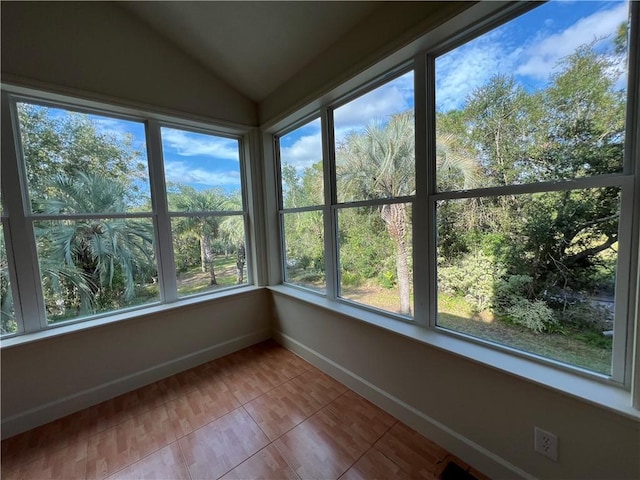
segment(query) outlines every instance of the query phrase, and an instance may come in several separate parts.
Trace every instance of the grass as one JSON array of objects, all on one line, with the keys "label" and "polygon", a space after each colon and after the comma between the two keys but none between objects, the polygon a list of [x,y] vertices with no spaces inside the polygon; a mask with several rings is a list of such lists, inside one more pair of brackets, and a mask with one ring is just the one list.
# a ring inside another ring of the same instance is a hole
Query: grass
[{"label": "grass", "polygon": [[584,368],[607,375],[611,373],[611,348],[605,348],[596,345],[591,341],[585,341],[579,336],[571,336],[554,333],[545,333],[537,334],[521,326],[508,324],[497,320],[487,322],[482,320],[459,316],[440,311],[438,315],[438,325],[444,328],[463,333],[521,350]]},{"label": "grass", "polygon": [[[521,326],[503,322],[484,312],[480,315],[475,314],[464,299],[441,295],[438,316],[438,325],[443,328],[477,337],[524,351],[607,375],[611,374],[611,342],[605,338],[596,338],[592,335],[584,333],[565,335],[557,333],[535,333]],[[344,298],[392,312],[399,312],[398,288],[389,289],[381,287],[372,281],[358,287],[342,287],[342,294]]]},{"label": "grass", "polygon": [[[217,285],[211,285],[210,282],[211,277],[209,272],[202,272],[200,266],[195,266],[184,272],[180,272],[177,279],[178,293],[182,296],[190,295],[232,286],[237,285],[236,259],[235,254],[223,257],[216,257],[213,262]],[[244,278],[246,279],[246,268]]]}]

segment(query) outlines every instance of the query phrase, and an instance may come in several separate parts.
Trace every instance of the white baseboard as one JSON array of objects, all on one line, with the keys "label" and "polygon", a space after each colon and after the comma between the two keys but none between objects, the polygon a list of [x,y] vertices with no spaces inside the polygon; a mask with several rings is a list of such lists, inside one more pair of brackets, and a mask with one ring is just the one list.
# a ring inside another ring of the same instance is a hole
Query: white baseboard
[{"label": "white baseboard", "polygon": [[425,436],[429,438],[470,465],[492,478],[499,479],[509,479],[518,478],[533,479],[534,477],[502,458],[450,428],[442,423],[387,392],[314,350],[281,332],[273,331],[273,337],[277,342],[286,347],[367,399]]},{"label": "white baseboard", "polygon": [[237,337],[149,368],[114,380],[28,410],[2,420],[1,425],[2,439],[7,438],[112,398],[136,389],[172,375],[260,342],[271,338],[271,329],[265,329]]}]

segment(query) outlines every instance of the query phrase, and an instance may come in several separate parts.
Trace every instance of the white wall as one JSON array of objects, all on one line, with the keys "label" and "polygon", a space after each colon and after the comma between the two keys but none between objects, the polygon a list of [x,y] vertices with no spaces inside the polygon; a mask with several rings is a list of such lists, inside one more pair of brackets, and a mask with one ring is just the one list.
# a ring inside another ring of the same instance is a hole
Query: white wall
[{"label": "white wall", "polygon": [[2,80],[35,86],[41,83],[60,89],[72,89],[101,95],[224,121],[257,126],[257,106],[188,57],[122,8],[111,2],[1,2],[1,25],[2,35],[1,50]]},{"label": "white wall", "polygon": [[2,418],[2,437],[6,438],[20,432],[147,384],[217,357],[222,356],[271,337],[269,293],[261,288],[233,296],[222,298],[77,332],[1,350],[2,384],[1,396]]},{"label": "white wall", "polygon": [[[565,479],[573,478],[640,479],[640,424],[634,421],[551,390],[353,319],[274,293],[274,335],[278,340],[447,448],[485,473],[496,478],[510,478],[525,473],[534,477]],[[557,464],[533,452],[533,431],[535,425],[560,436],[560,458]]]}]

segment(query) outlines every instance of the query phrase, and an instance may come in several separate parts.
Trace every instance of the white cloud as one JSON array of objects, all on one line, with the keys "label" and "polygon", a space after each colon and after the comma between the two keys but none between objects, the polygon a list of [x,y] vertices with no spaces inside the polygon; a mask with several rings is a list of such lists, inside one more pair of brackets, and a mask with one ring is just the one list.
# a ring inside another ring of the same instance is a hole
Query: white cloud
[{"label": "white cloud", "polygon": [[302,136],[298,139],[290,146],[281,148],[281,163],[286,164],[293,165],[299,173],[322,159],[322,153],[321,134],[319,132],[315,134]]},{"label": "white cloud", "polygon": [[609,37],[616,32],[618,26],[627,20],[629,8],[627,2],[620,2],[610,9],[599,11],[581,19],[566,29],[557,33],[549,35],[537,41],[524,50],[524,55],[527,60],[516,69],[516,73],[520,75],[527,75],[540,80],[546,80],[552,72],[560,59],[570,54],[580,45]]},{"label": "white cloud", "polygon": [[516,25],[508,24],[455,49],[438,58],[436,64],[437,110],[446,111],[462,106],[470,93],[487,82],[495,74],[519,74],[522,85],[538,85],[540,81],[547,81],[559,59],[571,53],[579,46],[595,39],[609,36],[615,32],[619,24],[626,19],[628,12],[628,3],[620,2],[612,8],[594,13],[577,21],[564,30],[554,33],[547,31],[557,23],[549,19],[544,20],[545,29],[532,39],[527,40],[519,39]]},{"label": "white cloud", "polygon": [[126,128],[131,126],[129,122],[103,117],[91,116],[90,117],[93,124],[98,132],[104,135],[119,138],[124,137],[126,134],[131,133],[131,128]]},{"label": "white cloud", "polygon": [[395,114],[414,108],[413,99],[413,73],[408,73],[336,109],[334,113],[334,120],[336,136],[336,141],[341,140],[349,131],[362,129],[373,121],[385,121],[389,115]]},{"label": "white cloud", "polygon": [[240,186],[240,175],[238,171],[219,172],[195,168],[185,162],[177,161],[167,161],[165,164],[165,176],[168,182],[184,184],[199,184],[212,187],[217,186]]},{"label": "white cloud", "polygon": [[197,156],[204,155],[222,159],[239,161],[239,154],[237,141],[220,137],[216,137],[209,135],[186,132],[169,128],[162,128],[162,133],[163,143],[176,151],[179,156]]},{"label": "white cloud", "polygon": [[463,105],[468,95],[483,85],[493,76],[497,74],[511,74],[517,64],[522,52],[522,45],[510,46],[511,37],[503,27],[486,34],[443,55],[436,60],[436,108],[440,111],[446,111],[457,108]]}]

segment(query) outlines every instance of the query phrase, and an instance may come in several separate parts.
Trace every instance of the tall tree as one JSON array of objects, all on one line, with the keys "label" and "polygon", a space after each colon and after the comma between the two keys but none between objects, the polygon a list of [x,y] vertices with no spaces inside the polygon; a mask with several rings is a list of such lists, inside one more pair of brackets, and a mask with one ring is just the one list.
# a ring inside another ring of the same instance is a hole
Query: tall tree
[{"label": "tall tree", "polygon": [[18,112],[22,149],[25,161],[27,181],[31,198],[39,201],[57,197],[55,185],[51,180],[60,175],[71,177],[79,173],[100,171],[102,176],[128,185],[126,199],[130,202],[136,202],[138,193],[138,185],[131,181],[147,176],[146,165],[140,153],[134,148],[131,134],[117,135],[100,131],[93,120],[85,114],[63,111],[31,104],[18,103]]},{"label": "tall tree", "polygon": [[[391,116],[387,124],[375,123],[368,125],[364,133],[353,132],[347,136],[343,144],[338,148],[336,157],[337,173],[339,187],[351,192],[354,199],[365,200],[379,198],[394,198],[413,195],[415,191],[415,143],[414,124],[412,111]],[[380,206],[379,212],[388,233],[395,245],[396,253],[396,267],[401,313],[411,313],[410,290],[410,275],[408,257],[408,225],[409,219],[405,203],[390,203]]]},{"label": "tall tree", "polygon": [[[107,308],[129,304],[135,297],[135,286],[156,275],[153,256],[153,230],[150,222],[132,219],[120,218],[97,219],[93,218],[39,222],[35,225],[44,287],[53,295],[47,306],[53,312],[61,309],[56,305],[56,299],[63,298],[64,310],[77,309],[84,313],[90,313],[96,305]],[[126,185],[93,173],[78,173],[73,176],[58,176],[51,186],[52,190],[58,192],[57,198],[51,198],[41,204],[44,213],[53,214],[96,212],[107,214],[122,213],[125,209]]]},{"label": "tall tree", "polygon": [[218,285],[214,268],[215,251],[213,241],[219,237],[220,217],[216,216],[206,215],[207,213],[222,210],[225,199],[223,192],[217,189],[212,189],[201,191],[189,186],[179,185],[178,191],[170,194],[169,199],[170,208],[174,211],[204,214],[200,216],[188,216],[176,218],[173,227],[173,235],[191,235],[199,241],[200,249],[200,260],[201,272],[210,272],[210,285]]},{"label": "tall tree", "polygon": [[[245,225],[244,216],[240,215],[225,216],[220,224],[220,230],[225,238],[236,250],[236,274],[237,284],[244,284],[244,270],[246,262],[245,231]],[[229,195],[222,205],[225,210],[238,211],[242,211],[243,208],[241,192],[239,191]]]}]

